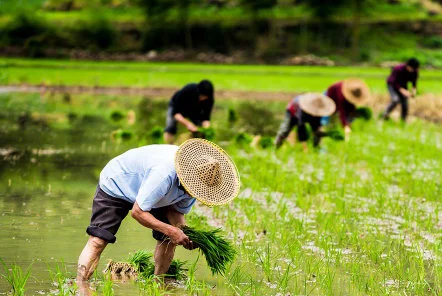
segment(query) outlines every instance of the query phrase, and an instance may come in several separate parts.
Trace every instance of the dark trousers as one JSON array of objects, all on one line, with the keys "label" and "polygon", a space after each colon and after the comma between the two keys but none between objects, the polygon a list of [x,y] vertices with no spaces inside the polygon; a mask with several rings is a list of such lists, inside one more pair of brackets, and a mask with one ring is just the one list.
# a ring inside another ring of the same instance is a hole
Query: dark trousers
[{"label": "dark trousers", "polygon": [[391,97],[391,101],[384,113],[384,118],[388,118],[389,115],[396,107],[399,103],[401,106],[401,118],[404,122],[405,121],[408,115],[408,98],[399,93],[399,92],[390,85],[388,85],[388,89]]}]

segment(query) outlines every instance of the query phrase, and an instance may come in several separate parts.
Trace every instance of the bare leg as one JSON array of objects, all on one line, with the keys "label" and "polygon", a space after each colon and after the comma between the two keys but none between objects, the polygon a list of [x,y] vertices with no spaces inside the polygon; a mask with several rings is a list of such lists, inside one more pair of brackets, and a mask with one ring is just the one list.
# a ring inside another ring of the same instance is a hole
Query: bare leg
[{"label": "bare leg", "polygon": [[92,275],[98,265],[101,254],[105,248],[107,244],[107,242],[98,237],[90,236],[88,241],[81,254],[78,261],[77,272],[77,283],[82,282],[88,281]]},{"label": "bare leg", "polygon": [[155,269],[154,273],[155,275],[159,275],[167,273],[168,270],[173,259],[176,246],[176,245],[171,243],[168,241],[162,241],[164,242],[157,241],[157,245],[156,245],[154,257],[155,265]]},{"label": "bare leg", "polygon": [[173,143],[175,139],[174,135],[170,133],[166,132],[163,134],[164,140],[164,142],[167,144],[173,144]]}]

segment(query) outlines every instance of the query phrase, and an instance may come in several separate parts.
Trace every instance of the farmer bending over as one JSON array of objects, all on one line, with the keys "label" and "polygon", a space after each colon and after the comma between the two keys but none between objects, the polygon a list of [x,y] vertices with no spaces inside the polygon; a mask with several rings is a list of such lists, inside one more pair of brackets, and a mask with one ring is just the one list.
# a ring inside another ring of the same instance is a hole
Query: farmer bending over
[{"label": "farmer bending over", "polygon": [[[391,102],[388,106],[384,113],[383,118],[387,120],[389,119],[389,115],[395,108],[399,104],[401,104],[401,118],[404,123],[408,114],[408,98],[416,96],[416,86],[418,75],[419,61],[415,58],[411,58],[405,64],[401,64],[393,68],[391,73],[387,80],[387,87],[391,97]],[[413,87],[411,93],[408,89],[408,82],[412,82]]]},{"label": "farmer bending over", "polygon": [[210,125],[210,117],[214,101],[214,88],[211,82],[207,80],[203,80],[197,84],[193,83],[188,84],[174,94],[170,101],[167,113],[166,127],[164,131],[164,139],[165,143],[172,144],[177,131],[177,122],[179,122],[185,126],[190,132],[196,132],[199,125],[207,129]]},{"label": "farmer bending over", "polygon": [[336,110],[339,114],[339,117],[343,127],[344,127],[345,137],[347,141],[351,132],[351,122],[355,116],[356,107],[362,104],[367,101],[370,96],[370,92],[368,86],[362,81],[358,79],[347,79],[342,81],[337,82],[329,87],[325,93],[329,97],[335,102],[336,106]]},{"label": "farmer bending over", "polygon": [[336,106],[333,100],[321,94],[315,93],[309,93],[296,97],[290,101],[286,108],[285,118],[280,127],[275,142],[276,147],[278,148],[282,145],[283,141],[287,137],[294,126],[297,126],[298,141],[302,143],[305,153],[308,150],[306,142],[309,136],[307,131],[306,124],[309,124],[314,134],[314,144],[315,146],[319,145],[320,138],[324,134],[320,131],[321,123],[321,117],[328,116],[335,112]]},{"label": "farmer bending over", "polygon": [[239,193],[239,175],[233,162],[223,150],[211,142],[201,139],[192,139],[185,142],[180,146],[170,145],[153,145],[132,149],[114,158],[105,166],[100,175],[99,183],[93,201],[91,222],[86,231],[90,236],[78,260],[77,281],[80,287],[85,287],[85,283],[92,275],[98,264],[100,256],[108,243],[113,243],[117,240],[115,236],[123,219],[131,210],[131,216],[143,226],[152,230],[153,236],[157,241],[154,257],[155,266],[154,275],[160,275],[166,273],[173,258],[176,245],[181,245],[188,250],[196,247],[179,227],[185,225],[184,215],[190,211],[196,199],[202,203],[211,206],[229,203]]}]

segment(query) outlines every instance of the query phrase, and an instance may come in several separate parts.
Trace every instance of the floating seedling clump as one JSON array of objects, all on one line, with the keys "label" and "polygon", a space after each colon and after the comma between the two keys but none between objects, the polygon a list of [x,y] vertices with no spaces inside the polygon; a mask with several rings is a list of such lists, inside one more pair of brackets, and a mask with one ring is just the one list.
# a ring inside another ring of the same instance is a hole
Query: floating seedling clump
[{"label": "floating seedling clump", "polygon": [[[153,255],[145,250],[140,250],[129,256],[127,262],[116,262],[112,260],[109,261],[103,273],[109,273],[113,276],[120,278],[128,278],[133,279],[141,277],[142,278],[148,278],[154,275],[155,265],[153,261]],[[173,260],[165,276],[165,277],[174,279],[179,280],[184,279],[186,275],[184,265],[187,263],[179,260]]]},{"label": "floating seedling clump", "polygon": [[213,274],[220,274],[224,275],[227,267],[233,260],[236,254],[232,244],[221,235],[221,229],[215,229],[207,231],[198,230],[187,226],[183,227],[183,231],[189,238],[192,242],[196,244],[204,255],[207,263]]}]

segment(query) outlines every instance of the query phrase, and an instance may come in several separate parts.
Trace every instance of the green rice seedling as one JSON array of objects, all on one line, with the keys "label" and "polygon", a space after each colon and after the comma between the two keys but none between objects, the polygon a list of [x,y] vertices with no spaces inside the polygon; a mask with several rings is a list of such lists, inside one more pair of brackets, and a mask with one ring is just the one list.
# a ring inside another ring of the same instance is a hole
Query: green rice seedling
[{"label": "green rice seedling", "polygon": [[215,133],[214,129],[210,127],[208,128],[204,128],[200,127],[196,132],[192,133],[192,136],[195,138],[201,138],[206,139],[212,141],[215,139]]},{"label": "green rice seedling", "polygon": [[228,110],[228,123],[231,128],[237,121],[238,119],[238,116],[236,110],[231,107]]},{"label": "green rice seedling", "polygon": [[115,111],[112,111],[110,117],[113,120],[111,121],[117,122],[121,121],[124,117],[124,115],[121,111],[117,110],[113,110]]},{"label": "green rice seedling", "polygon": [[163,128],[158,126],[156,126],[152,128],[149,133],[149,137],[151,140],[153,144],[158,144],[162,143],[163,137]]},{"label": "green rice seedling", "polygon": [[370,108],[366,107],[359,107],[355,109],[355,114],[357,118],[360,118],[366,121],[371,120],[373,116],[373,112]]},{"label": "green rice seedling", "polygon": [[264,136],[260,138],[258,143],[261,148],[265,149],[273,147],[274,143],[274,141],[272,137],[266,136]]},{"label": "green rice seedling", "polygon": [[171,262],[171,263],[167,272],[166,275],[167,278],[172,278],[177,280],[181,280],[185,278],[186,277],[186,273],[185,272],[187,269],[184,268],[186,261],[182,261],[175,259]]},{"label": "green rice seedling", "polygon": [[197,230],[187,226],[183,227],[183,231],[189,238],[192,241],[196,244],[204,255],[207,263],[213,274],[220,274],[224,275],[228,264],[232,262],[236,254],[236,252],[231,243],[224,238],[221,234],[221,230],[220,228],[207,231]]},{"label": "green rice seedling", "polygon": [[49,273],[52,281],[54,285],[58,288],[57,295],[63,296],[68,295],[74,295],[77,289],[75,281],[71,281],[71,276],[67,273],[66,268],[63,262],[60,262],[62,263],[56,265],[56,267],[55,271],[50,270],[49,268]]},{"label": "green rice seedling", "polygon": [[160,277],[154,276],[152,273],[152,275],[144,277],[144,278],[138,281],[138,286],[141,291],[140,292],[141,295],[155,296],[159,296],[168,295],[171,293],[162,287],[164,287],[164,279]]},{"label": "green rice seedling", "polygon": [[240,146],[247,146],[251,144],[253,140],[253,137],[249,134],[245,132],[239,132],[235,137],[235,143]]},{"label": "green rice seedling", "polygon": [[324,133],[325,138],[326,137],[328,137],[335,141],[343,141],[345,140],[345,136],[344,135],[341,131],[337,130],[331,130]]},{"label": "green rice seedling", "polygon": [[25,295],[25,287],[28,280],[30,276],[32,264],[29,266],[25,272],[23,272],[21,267],[15,264],[13,264],[9,267],[5,264],[3,260],[0,259],[1,262],[4,268],[5,274],[1,274],[11,286],[13,293],[14,296],[20,296]]},{"label": "green rice seedling", "polygon": [[154,262],[152,261],[153,255],[147,251],[143,250],[139,250],[132,255],[130,255],[127,261],[128,263],[134,267],[137,271],[137,272],[142,273],[148,272],[148,273],[152,272],[153,275]]},{"label": "green rice seedling", "polygon": [[110,274],[108,274],[104,277],[104,281],[102,287],[102,295],[105,296],[110,296],[114,295],[113,282],[111,279],[111,278]]}]

